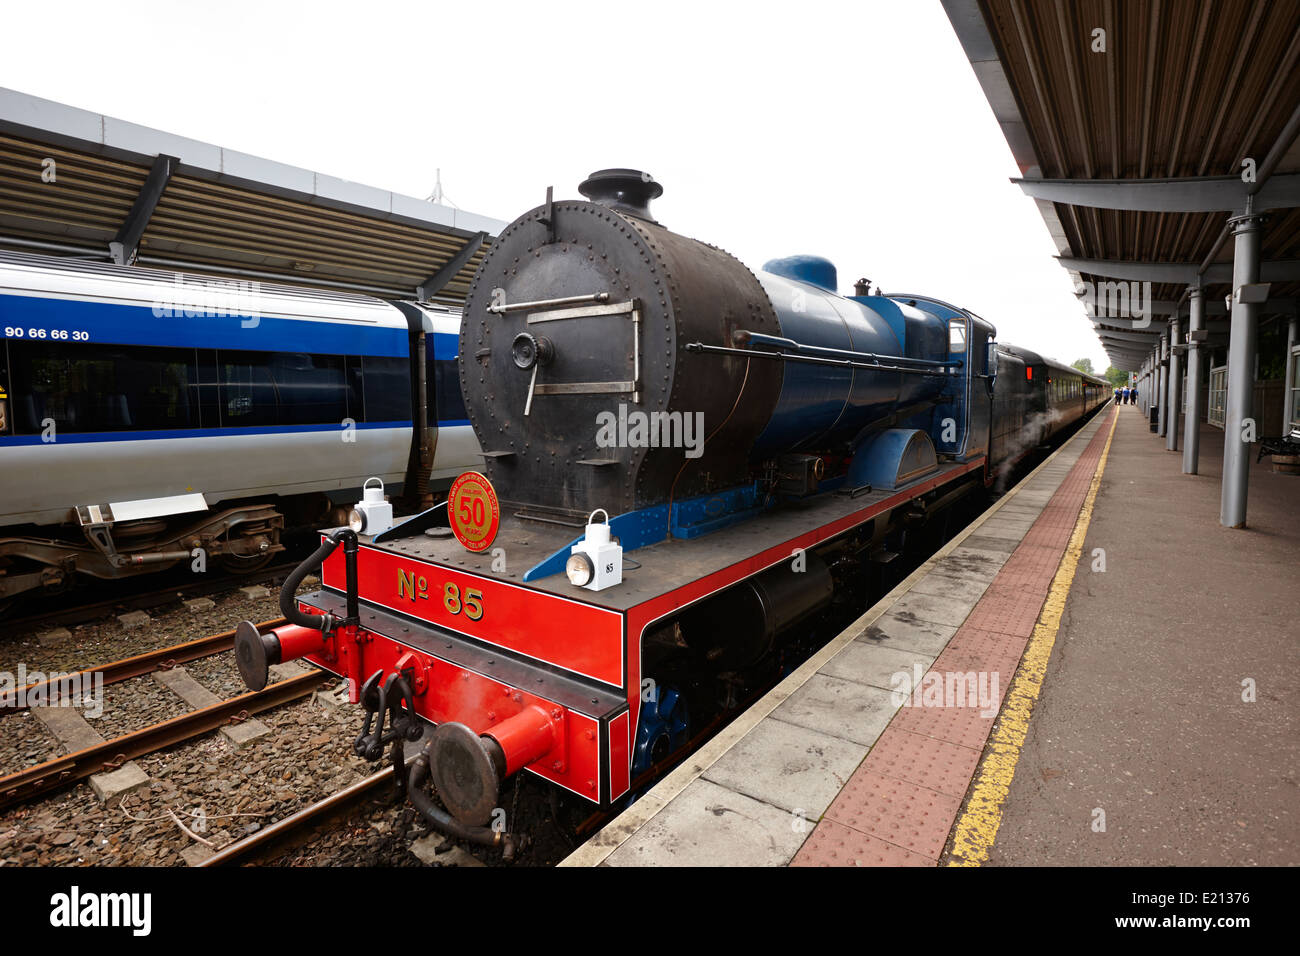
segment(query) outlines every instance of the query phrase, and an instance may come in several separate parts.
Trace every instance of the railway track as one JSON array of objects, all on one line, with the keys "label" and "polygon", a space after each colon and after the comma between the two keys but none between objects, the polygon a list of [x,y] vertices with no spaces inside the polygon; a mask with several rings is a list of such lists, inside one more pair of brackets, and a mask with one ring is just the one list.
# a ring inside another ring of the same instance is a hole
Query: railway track
[{"label": "railway track", "polygon": [[394,772],[391,763],[379,771],[226,847],[202,862],[200,866],[213,868],[226,866],[255,864],[264,861],[277,852],[309,840],[313,830],[332,824],[369,797],[378,794],[385,786],[394,787]]},{"label": "railway track", "polygon": [[[246,719],[252,715],[307,696],[330,676],[314,669],[272,684],[260,691],[245,693],[56,758],[52,758],[0,779],[0,810],[49,794],[98,773],[111,771],[134,759]],[[232,649],[235,632],[231,629],[199,640],[153,651],[59,678],[30,684],[0,707],[0,714],[22,710],[35,693],[45,694],[48,703],[57,701],[61,686],[83,686],[84,675],[102,673],[104,684],[116,683]],[[260,624],[268,628],[284,623],[282,618]]]},{"label": "railway track", "polygon": [[[25,701],[39,698],[51,704],[58,699],[62,686],[86,686],[86,679],[96,674],[102,675],[102,682],[105,686],[214,655],[232,649],[236,632],[232,629],[194,641],[159,649],[49,680],[28,684],[17,693],[12,701],[0,700],[0,715],[26,709]],[[288,622],[283,617],[259,623],[259,629],[272,629]]]},{"label": "railway track", "polygon": [[150,610],[180,601],[218,594],[253,584],[280,583],[300,562],[296,560],[272,565],[253,574],[238,576],[223,575],[201,580],[175,583],[147,590],[64,607],[42,610],[24,616],[0,617],[0,636],[86,623],[131,610]]}]

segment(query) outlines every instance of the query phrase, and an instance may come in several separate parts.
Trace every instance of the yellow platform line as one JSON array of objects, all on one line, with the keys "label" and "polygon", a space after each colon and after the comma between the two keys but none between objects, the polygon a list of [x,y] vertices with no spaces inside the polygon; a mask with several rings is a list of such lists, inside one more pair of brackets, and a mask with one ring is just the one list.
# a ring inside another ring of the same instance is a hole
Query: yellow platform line
[{"label": "yellow platform line", "polygon": [[957,823],[950,866],[978,866],[987,861],[1001,822],[1002,811],[1026,737],[1034,705],[1040,692],[1072,582],[1075,574],[1119,415],[1114,415],[1111,428],[1069,542],[1059,564],[1040,615],[991,737],[965,810]]}]

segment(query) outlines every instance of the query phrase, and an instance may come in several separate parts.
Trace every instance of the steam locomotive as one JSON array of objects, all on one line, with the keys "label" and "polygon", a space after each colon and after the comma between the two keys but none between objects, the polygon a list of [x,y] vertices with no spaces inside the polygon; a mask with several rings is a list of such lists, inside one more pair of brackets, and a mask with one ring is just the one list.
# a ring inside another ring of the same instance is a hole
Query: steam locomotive
[{"label": "steam locomotive", "polygon": [[[721,249],[670,231],[652,218],[649,204],[663,188],[635,169],[597,171],[579,187],[586,201],[545,201],[503,230],[473,280],[459,339],[460,384],[484,463],[446,503],[393,525],[365,503],[287,580],[280,602],[291,624],[263,634],[247,621],[238,628],[237,661],[250,688],[264,686],[270,664],[301,657],[348,679],[352,699],[369,713],[355,752],[376,760],[390,743],[396,766],[427,723],[436,728],[405,776],[409,798],[433,826],[460,839],[512,848],[510,827],[490,826],[504,780],[526,771],[598,808],[622,802],[705,726],[791,666],[808,635],[837,610],[860,606],[869,578],[957,503],[985,491],[1017,457],[1105,404],[1108,385],[1028,351],[997,345],[994,325],[968,310],[922,295],[838,294],[834,265],[806,255],[774,260],[756,274]],[[297,583],[322,564],[323,589],[295,599]]]}]

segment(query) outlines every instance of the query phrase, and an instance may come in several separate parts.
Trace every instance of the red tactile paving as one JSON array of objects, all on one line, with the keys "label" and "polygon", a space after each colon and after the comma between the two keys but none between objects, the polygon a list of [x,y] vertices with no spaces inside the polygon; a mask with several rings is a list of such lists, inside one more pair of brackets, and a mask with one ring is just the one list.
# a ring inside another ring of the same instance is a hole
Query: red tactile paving
[{"label": "red tactile paving", "polygon": [[1003,580],[1001,571],[967,618],[965,624],[980,630],[991,631],[1028,638],[1037,622],[1046,594],[1046,585],[1037,593],[1031,588],[1035,582],[1033,577],[1024,573],[1011,575],[1015,580]]},{"label": "red tactile paving", "polygon": [[[977,707],[911,706],[901,708],[793,860],[792,866],[878,866],[933,865],[937,862],[977,766],[994,721]],[[973,672],[986,674],[986,691],[992,694],[991,676],[996,673],[999,705],[1005,695],[1040,613],[1096,469],[1115,411],[1111,411],[1035,522],[926,675]]]},{"label": "red tactile paving", "polygon": [[879,838],[909,851],[935,858],[942,852],[953,817],[960,807],[961,799],[877,773],[867,772],[851,778],[824,816],[862,833]]},{"label": "red tactile paving", "polygon": [[895,729],[891,725],[878,740],[855,774],[873,771],[959,798],[964,796],[980,756],[980,751],[934,738]]},{"label": "red tactile paving", "polygon": [[[902,730],[947,741],[962,746],[982,750],[993,725],[995,717],[982,717],[979,708],[908,706],[899,711],[891,726],[897,726]],[[1005,695],[1006,682],[1001,682],[998,704]]]},{"label": "red tactile paving", "polygon": [[999,672],[999,692],[1001,696],[1010,681],[1027,644],[1027,638],[972,628],[962,628],[931,666],[931,672],[942,674],[950,672],[985,671]]},{"label": "red tactile paving", "polygon": [[1056,571],[1064,545],[1055,548],[1050,545],[1042,544],[1032,538],[1034,530],[1029,535],[1003,565],[1002,571],[1006,572],[1008,581],[1014,573],[1037,577],[1044,577],[1049,581]]},{"label": "red tactile paving", "polygon": [[817,824],[812,834],[788,865],[793,866],[883,866],[887,867],[908,866],[934,866],[934,860],[926,856],[914,853],[893,844],[826,819]]}]

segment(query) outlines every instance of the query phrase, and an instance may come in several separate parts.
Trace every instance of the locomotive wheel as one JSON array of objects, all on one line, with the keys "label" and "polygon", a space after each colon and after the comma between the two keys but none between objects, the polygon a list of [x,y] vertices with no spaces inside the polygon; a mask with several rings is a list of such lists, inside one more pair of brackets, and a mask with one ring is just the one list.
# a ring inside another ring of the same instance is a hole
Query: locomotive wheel
[{"label": "locomotive wheel", "polygon": [[633,778],[645,772],[675,752],[686,740],[688,735],[689,717],[686,701],[675,688],[659,685],[653,699],[643,703],[638,725],[632,767]]}]

